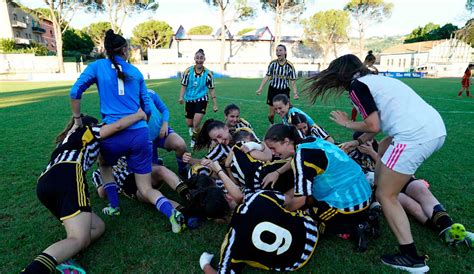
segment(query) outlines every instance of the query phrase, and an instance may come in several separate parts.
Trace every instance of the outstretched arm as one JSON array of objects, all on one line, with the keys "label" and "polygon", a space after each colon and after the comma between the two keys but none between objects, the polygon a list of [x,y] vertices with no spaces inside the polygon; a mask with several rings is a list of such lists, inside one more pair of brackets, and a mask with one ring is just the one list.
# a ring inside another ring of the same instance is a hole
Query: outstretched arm
[{"label": "outstretched arm", "polygon": [[100,132],[100,137],[102,138],[106,138],[126,128],[127,128],[138,121],[142,120],[146,120],[147,116],[146,116],[145,112],[140,109],[134,114],[133,114],[126,116],[115,122],[114,123],[102,126]]},{"label": "outstretched arm", "polygon": [[262,80],[262,81],[259,87],[256,92],[256,95],[260,95],[264,86],[267,82],[269,80],[269,76],[267,74]]}]

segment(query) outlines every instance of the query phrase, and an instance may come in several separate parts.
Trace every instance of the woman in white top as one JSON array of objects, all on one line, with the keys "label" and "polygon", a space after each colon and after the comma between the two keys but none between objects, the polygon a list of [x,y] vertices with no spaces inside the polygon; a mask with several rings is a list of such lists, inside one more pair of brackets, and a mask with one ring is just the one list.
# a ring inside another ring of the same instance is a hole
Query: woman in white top
[{"label": "woman in white top", "polygon": [[309,79],[308,91],[312,96],[313,102],[319,97],[323,97],[333,94],[341,94],[347,91],[352,102],[364,119],[359,122],[351,121],[346,113],[338,110],[331,112],[331,119],[340,125],[354,131],[366,132],[357,139],[343,144],[342,149],[349,150],[363,143],[380,132],[384,132],[388,137],[381,143],[389,146],[381,160],[377,162],[375,173],[377,187],[376,194],[377,199],[381,204],[385,216],[400,245],[400,253],[392,255],[383,255],[381,259],[383,263],[393,267],[409,271],[429,271],[423,256],[418,255],[411,233],[408,218],[397,199],[398,194],[418,168],[431,154],[441,148],[444,142],[446,134],[445,126],[438,112],[428,104],[409,87],[399,80],[372,74],[364,64],[354,55],[344,55],[332,61],[328,68],[315,76]]}]

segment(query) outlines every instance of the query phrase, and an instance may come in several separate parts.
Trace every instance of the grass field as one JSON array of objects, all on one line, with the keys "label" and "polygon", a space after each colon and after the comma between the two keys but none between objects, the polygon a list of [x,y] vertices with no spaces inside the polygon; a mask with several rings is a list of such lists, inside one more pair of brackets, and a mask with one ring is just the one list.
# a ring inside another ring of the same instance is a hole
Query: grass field
[{"label": "grass field", "polygon": [[[48,83],[23,83],[0,83],[0,273],[16,273],[25,266],[46,247],[65,236],[62,226],[36,198],[36,179],[46,165],[53,149],[53,139],[64,127],[70,116],[68,93],[72,82]],[[78,261],[89,273],[200,273],[198,260],[201,253],[207,251],[217,254],[227,227],[209,222],[196,230],[186,231],[181,234],[173,234],[166,219],[150,206],[122,198],[122,215],[116,219],[99,214],[106,222],[106,231],[103,237],[80,254]],[[448,131],[448,136],[443,148],[424,163],[416,175],[431,182],[431,190],[445,206],[454,220],[463,223],[469,230],[474,230],[474,174],[472,170],[474,146],[472,139],[474,131],[474,99],[455,97],[460,85],[459,79],[409,79],[405,81],[441,113]],[[299,272],[342,273],[395,273],[379,262],[378,256],[383,253],[396,251],[396,241],[385,222],[382,222],[382,237],[369,243],[369,251],[362,253],[353,252],[353,243],[334,237],[328,237],[321,240],[310,262]],[[216,91],[220,110],[216,113],[207,113],[206,118],[223,118],[223,109],[227,103],[235,102],[241,107],[243,117],[251,122],[259,136],[263,135],[267,127],[267,109],[264,96],[253,95],[261,79],[216,79]],[[474,250],[470,251],[464,246],[450,248],[443,245],[434,233],[411,220],[412,229],[419,251],[430,255],[429,265],[433,273],[473,273]],[[338,141],[344,141],[351,137],[351,133],[331,122],[328,117],[330,111],[337,108],[349,112],[351,108],[348,99],[343,97],[311,106],[303,97],[295,105],[306,111]],[[176,79],[148,81],[148,87],[157,91],[171,111],[170,125],[188,141],[187,129],[184,123],[183,106],[177,104],[179,83]],[[84,112],[99,117],[99,103],[96,89],[91,88],[83,97],[82,108]],[[89,185],[94,212],[99,212],[106,202],[99,199],[90,182]],[[174,155],[161,151],[166,165],[176,171]],[[164,187],[163,192],[172,197],[178,197]],[[257,272],[248,267],[246,272]]]}]

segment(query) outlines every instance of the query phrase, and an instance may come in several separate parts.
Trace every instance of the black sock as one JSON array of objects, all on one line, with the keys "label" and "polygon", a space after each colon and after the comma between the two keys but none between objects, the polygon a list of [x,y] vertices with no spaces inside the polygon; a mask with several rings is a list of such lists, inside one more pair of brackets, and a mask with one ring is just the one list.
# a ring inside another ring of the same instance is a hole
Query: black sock
[{"label": "black sock", "polygon": [[433,214],[431,218],[431,220],[434,224],[439,232],[440,232],[449,227],[454,223],[450,216],[449,215],[441,204],[439,204],[433,207]]},{"label": "black sock", "polygon": [[20,272],[22,273],[32,273],[45,274],[54,273],[57,265],[57,262],[55,258],[45,253],[42,253],[36,257],[33,262],[30,263],[25,269]]},{"label": "black sock", "polygon": [[412,243],[403,245],[400,245],[400,250],[402,254],[407,255],[413,258],[418,258],[419,256],[417,252],[416,247],[413,241]]},{"label": "black sock", "polygon": [[433,230],[438,231],[438,227],[433,223],[431,219],[427,219],[427,220],[424,224],[424,226],[428,227],[428,228]]},{"label": "black sock", "polygon": [[181,181],[181,182],[177,184],[176,190],[181,197],[185,200],[189,202],[191,199],[191,195],[188,187],[185,183]]}]

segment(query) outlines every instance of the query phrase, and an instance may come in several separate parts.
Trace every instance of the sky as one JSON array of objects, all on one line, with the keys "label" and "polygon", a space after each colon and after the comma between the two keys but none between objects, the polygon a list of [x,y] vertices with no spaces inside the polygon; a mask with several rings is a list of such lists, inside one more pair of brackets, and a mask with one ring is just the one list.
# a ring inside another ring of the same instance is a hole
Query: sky
[{"label": "sky", "polygon": [[[449,23],[462,27],[469,18],[464,6],[467,0],[386,0],[394,4],[391,17],[382,23],[371,26],[366,32],[366,37],[404,35],[408,34],[417,27],[425,25],[430,22],[443,26],[444,24]],[[175,32],[181,24],[186,30],[198,25],[210,25],[216,30],[220,24],[219,10],[209,6],[202,0],[159,0],[159,9],[153,13],[136,14],[126,19],[122,29],[125,37],[131,37],[133,28],[140,23],[152,19],[168,22]],[[227,26],[233,34],[246,27],[258,28],[268,26],[274,34],[274,18],[272,14],[261,10],[257,0],[247,0],[260,10],[255,19],[246,22],[232,23]],[[309,0],[306,11],[300,18],[307,18],[317,12],[332,9],[342,9],[349,0]],[[80,12],[75,15],[70,25],[78,29],[88,26],[91,22],[107,21],[107,14],[93,14]],[[283,25],[282,35],[302,35],[302,27],[298,24],[287,23]],[[35,0],[23,0],[18,1],[31,8],[44,7],[44,1]],[[350,36],[357,36],[355,26],[351,26]]]}]

